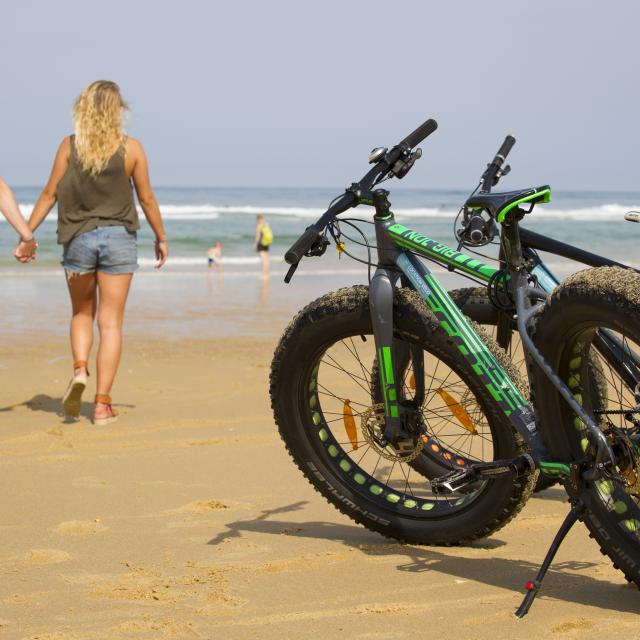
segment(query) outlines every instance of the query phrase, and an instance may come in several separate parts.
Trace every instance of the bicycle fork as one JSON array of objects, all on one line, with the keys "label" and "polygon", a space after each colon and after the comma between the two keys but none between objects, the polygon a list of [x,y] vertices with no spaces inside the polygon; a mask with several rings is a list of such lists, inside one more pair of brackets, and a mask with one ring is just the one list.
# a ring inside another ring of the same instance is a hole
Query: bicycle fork
[{"label": "bicycle fork", "polygon": [[[419,410],[424,400],[425,379],[422,351],[417,347],[394,337],[393,304],[395,286],[399,277],[398,271],[379,267],[370,283],[369,298],[378,365],[379,385],[384,406],[385,428],[379,440],[380,447],[392,445],[396,451],[411,453],[415,448],[415,438],[424,436],[417,434]],[[406,398],[404,392],[405,375],[410,366],[412,373],[413,391],[411,400]]]},{"label": "bicycle fork", "polygon": [[[385,428],[379,444],[384,447],[390,445],[400,452],[405,447],[414,447],[412,439],[416,437],[416,427],[425,398],[425,373],[422,348],[394,337],[393,305],[394,289],[399,277],[398,268],[379,266],[371,282],[369,292],[369,302],[377,355],[381,394],[385,416]],[[510,475],[521,476],[534,470],[537,466],[533,456],[525,454],[513,459],[478,462],[468,466],[455,468],[449,472],[430,481],[434,492],[445,493],[457,491],[480,479]],[[397,265],[427,302],[434,294],[426,284],[425,276],[429,275],[426,268],[403,253],[397,252]],[[527,441],[536,440],[535,423],[525,404],[517,410],[507,410],[512,420],[516,420],[521,429],[527,429]],[[494,379],[488,386],[496,398],[503,394],[503,402],[515,402],[513,398],[506,397],[507,385],[505,378],[499,385]],[[404,384],[410,366],[411,372],[412,397],[407,399]],[[451,332],[455,331],[453,319],[444,319],[445,325]],[[474,370],[479,374],[481,366],[474,361]],[[467,355],[470,351],[463,345],[458,346]],[[537,440],[533,445],[542,448]],[[422,276],[418,269],[422,269],[426,272]]]}]

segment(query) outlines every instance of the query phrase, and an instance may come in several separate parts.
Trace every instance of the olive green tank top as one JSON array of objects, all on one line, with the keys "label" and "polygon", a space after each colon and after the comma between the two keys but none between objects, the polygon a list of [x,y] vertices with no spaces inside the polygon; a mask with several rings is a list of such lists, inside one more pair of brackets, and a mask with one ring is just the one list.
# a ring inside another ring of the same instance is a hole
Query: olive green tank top
[{"label": "olive green tank top", "polygon": [[97,175],[93,175],[82,169],[75,147],[75,135],[70,137],[71,147],[68,167],[57,188],[58,212],[58,244],[66,244],[76,236],[102,226],[124,226],[132,232],[140,228],[136,207],[133,198],[131,179],[126,173],[124,159],[124,150],[120,149],[110,158],[104,170]]}]

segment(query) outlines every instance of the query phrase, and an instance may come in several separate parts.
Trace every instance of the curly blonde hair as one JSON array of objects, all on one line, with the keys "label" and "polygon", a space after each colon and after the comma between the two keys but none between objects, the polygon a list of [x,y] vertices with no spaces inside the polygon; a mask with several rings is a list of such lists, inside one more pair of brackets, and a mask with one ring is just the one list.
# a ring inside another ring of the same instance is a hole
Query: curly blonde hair
[{"label": "curly blonde hair", "polygon": [[123,153],[124,147],[125,135],[123,127],[124,112],[130,108],[122,98],[119,87],[115,82],[100,80],[92,83],[85,88],[75,102],[73,111],[75,135],[75,147],[82,169],[95,176],[104,170],[109,160],[117,150]]}]

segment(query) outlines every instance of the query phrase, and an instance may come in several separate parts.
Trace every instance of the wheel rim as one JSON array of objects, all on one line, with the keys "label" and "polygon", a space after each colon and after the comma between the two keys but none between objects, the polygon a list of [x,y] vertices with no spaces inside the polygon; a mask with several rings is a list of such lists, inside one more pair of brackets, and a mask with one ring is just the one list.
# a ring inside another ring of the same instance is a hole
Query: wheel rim
[{"label": "wheel rim", "polygon": [[[593,417],[607,436],[618,456],[619,461],[614,478],[606,478],[585,485],[584,490],[588,491],[624,536],[640,544],[640,446],[640,405],[633,389],[626,385],[620,376],[603,356],[591,345],[596,334],[594,327],[583,327],[572,336],[561,357],[561,373],[575,397]],[[567,405],[562,410],[573,425],[570,438],[576,457],[592,456],[593,452],[585,425],[579,418],[567,416]],[[640,354],[640,346],[627,335],[612,328],[610,330],[625,346],[636,354]],[[633,449],[628,455],[620,455],[624,452],[622,440],[628,440]]]},{"label": "wheel rim", "polygon": [[[445,496],[432,493],[420,464],[426,455],[437,459],[444,471],[467,465],[471,461],[495,459],[495,446],[490,424],[477,400],[461,380],[451,364],[444,361],[442,356],[424,351],[425,371],[425,400],[421,408],[422,422],[415,446],[420,448],[419,455],[410,460],[385,458],[382,451],[376,449],[366,437],[366,428],[370,426],[372,410],[375,406],[374,375],[375,348],[372,335],[364,341],[360,335],[344,337],[321,351],[306,377],[306,395],[304,406],[309,415],[311,428],[315,433],[314,446],[323,450],[323,458],[352,489],[389,508],[403,511],[418,517],[434,517],[465,509],[491,482],[478,483],[465,493],[456,493]],[[473,421],[475,433],[471,432],[454,417],[438,390],[444,390],[461,405]],[[412,371],[408,367],[404,374],[406,394],[410,391],[409,379]],[[357,438],[354,444],[353,422],[355,422]],[[345,400],[350,410],[345,417]]]}]

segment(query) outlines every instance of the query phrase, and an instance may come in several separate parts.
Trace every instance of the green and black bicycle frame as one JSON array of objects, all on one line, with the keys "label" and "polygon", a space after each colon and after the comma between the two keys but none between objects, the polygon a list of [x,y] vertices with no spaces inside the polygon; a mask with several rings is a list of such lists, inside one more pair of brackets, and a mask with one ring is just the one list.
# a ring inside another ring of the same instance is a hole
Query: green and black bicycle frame
[{"label": "green and black bicycle frame", "polygon": [[[537,250],[542,251],[593,267],[613,266],[625,269],[639,270],[606,257],[598,255],[523,228],[519,226],[517,230],[522,249],[522,255],[528,271],[535,279],[539,287],[549,294],[560,283],[538,255]],[[601,355],[612,367],[631,389],[640,388],[640,359],[638,355],[628,350],[622,342],[611,332],[602,328],[595,337],[593,344]],[[501,257],[504,258],[504,247],[501,252]],[[509,319],[504,323],[510,325]]]},{"label": "green and black bicycle frame", "polygon": [[[424,396],[425,385],[422,355],[394,336],[393,317],[393,291],[400,277],[420,294],[515,429],[528,444],[529,453],[514,459],[473,464],[431,481],[435,491],[454,491],[482,477],[525,474],[536,467],[553,476],[568,477],[584,470],[551,456],[539,431],[531,408],[516,386],[490,352],[446,291],[417,255],[488,280],[496,273],[495,269],[396,223],[390,208],[387,191],[378,188],[372,195],[370,201],[376,209],[374,220],[379,263],[370,285],[370,307],[380,374],[380,385],[385,411],[385,427],[382,445],[391,445],[400,450],[415,428],[419,406]],[[518,223],[525,212],[515,207],[502,224],[502,237],[512,290],[516,295],[515,301],[518,329],[525,348],[526,357],[542,369],[578,416],[586,424],[598,452],[592,469],[588,470],[593,478],[599,477],[604,464],[613,464],[614,457],[606,438],[593,420],[578,403],[569,389],[539,352],[528,333],[529,323],[541,309],[548,292],[531,284],[519,238]],[[415,380],[415,396],[411,401],[404,398],[402,384],[409,357]],[[609,355],[621,361],[624,357],[613,342]]]}]

